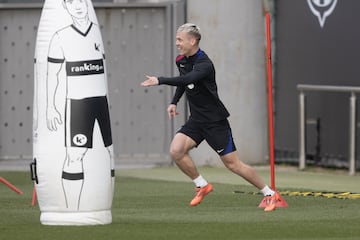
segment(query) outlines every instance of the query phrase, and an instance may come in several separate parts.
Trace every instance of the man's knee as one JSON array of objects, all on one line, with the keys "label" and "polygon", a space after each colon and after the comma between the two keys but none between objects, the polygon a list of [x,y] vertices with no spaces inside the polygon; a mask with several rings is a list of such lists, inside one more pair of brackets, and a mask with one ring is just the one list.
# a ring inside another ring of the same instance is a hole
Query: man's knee
[{"label": "man's knee", "polygon": [[178,161],[185,155],[185,151],[182,149],[178,147],[172,146],[170,146],[170,148],[169,152],[172,159],[172,160],[177,161]]},{"label": "man's knee", "polygon": [[235,152],[231,153],[221,157],[222,160],[225,166],[230,170],[234,172],[238,171],[241,167],[242,163],[237,156]]},{"label": "man's knee", "polygon": [[226,161],[228,162],[224,162],[225,166],[231,171],[234,172],[239,168],[239,164],[234,161]]},{"label": "man's knee", "polygon": [[182,133],[177,133],[174,138],[170,146],[170,154],[171,158],[175,161],[180,161],[192,148],[196,146],[196,144],[194,140]]}]

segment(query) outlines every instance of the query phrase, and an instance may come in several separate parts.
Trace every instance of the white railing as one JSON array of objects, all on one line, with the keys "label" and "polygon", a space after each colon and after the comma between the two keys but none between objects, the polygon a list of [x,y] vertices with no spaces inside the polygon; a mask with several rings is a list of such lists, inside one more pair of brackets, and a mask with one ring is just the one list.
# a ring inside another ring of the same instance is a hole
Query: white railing
[{"label": "white railing", "polygon": [[360,92],[360,87],[344,86],[315,85],[298,84],[297,88],[299,91],[300,120],[299,137],[299,169],[304,169],[306,164],[306,145],[305,108],[305,92],[310,91],[343,92],[350,93],[350,97],[349,101],[350,107],[350,116],[349,139],[349,175],[354,175],[356,171],[355,163],[356,141],[356,94]]}]

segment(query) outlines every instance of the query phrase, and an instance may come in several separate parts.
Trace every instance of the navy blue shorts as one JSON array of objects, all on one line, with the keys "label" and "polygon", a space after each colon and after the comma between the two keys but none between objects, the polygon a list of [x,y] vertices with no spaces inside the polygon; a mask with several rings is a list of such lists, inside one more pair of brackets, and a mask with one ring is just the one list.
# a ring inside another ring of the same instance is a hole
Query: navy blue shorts
[{"label": "navy blue shorts", "polygon": [[231,128],[229,123],[227,119],[221,121],[215,122],[205,123],[201,122],[197,122],[191,119],[189,119],[181,128],[178,132],[184,134],[194,140],[198,146],[204,139],[208,143],[213,150],[217,152],[218,155],[222,156],[232,152],[237,151],[233,140]]}]

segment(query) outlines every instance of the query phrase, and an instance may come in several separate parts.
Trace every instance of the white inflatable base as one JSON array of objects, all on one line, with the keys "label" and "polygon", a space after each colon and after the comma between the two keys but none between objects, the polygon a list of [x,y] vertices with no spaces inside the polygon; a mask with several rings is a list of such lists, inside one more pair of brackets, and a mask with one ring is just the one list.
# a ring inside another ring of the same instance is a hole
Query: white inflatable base
[{"label": "white inflatable base", "polygon": [[87,212],[42,212],[40,216],[40,220],[41,224],[46,225],[79,225],[77,226],[84,225],[99,225],[110,224],[112,221],[112,215],[110,210],[103,210],[105,211]]}]

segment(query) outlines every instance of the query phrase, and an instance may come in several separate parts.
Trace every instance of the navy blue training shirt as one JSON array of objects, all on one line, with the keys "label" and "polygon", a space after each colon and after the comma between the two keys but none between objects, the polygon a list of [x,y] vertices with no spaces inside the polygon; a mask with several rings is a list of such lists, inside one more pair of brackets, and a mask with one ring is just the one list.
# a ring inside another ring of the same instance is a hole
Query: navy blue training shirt
[{"label": "navy blue training shirt", "polygon": [[177,86],[176,90],[171,103],[176,105],[185,91],[186,93],[190,110],[190,118],[195,121],[200,122],[214,122],[224,120],[230,115],[224,105],[219,98],[215,78],[215,69],[212,62],[205,52],[199,49],[195,55],[187,57],[181,55],[176,58],[176,64],[179,70],[180,76],[174,77],[158,77],[159,85],[164,84],[173,86]]}]

